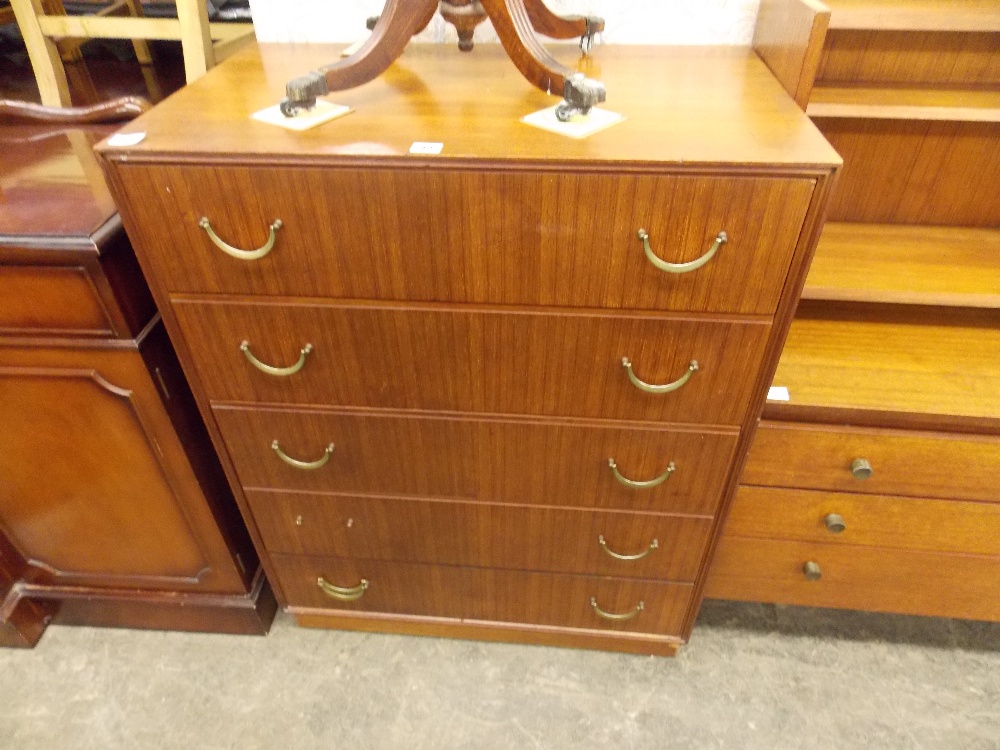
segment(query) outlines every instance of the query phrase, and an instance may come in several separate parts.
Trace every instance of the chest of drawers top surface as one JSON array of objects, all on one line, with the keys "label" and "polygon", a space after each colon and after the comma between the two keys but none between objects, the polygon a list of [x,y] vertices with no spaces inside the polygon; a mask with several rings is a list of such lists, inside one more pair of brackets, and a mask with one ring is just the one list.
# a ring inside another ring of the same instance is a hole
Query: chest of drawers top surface
[{"label": "chest of drawers top surface", "polygon": [[[465,55],[449,45],[410,45],[396,64],[372,83],[327,97],[355,109],[352,114],[300,134],[251,120],[249,115],[282,100],[285,81],[340,58],[338,46],[270,44],[250,47],[124,128],[126,132],[145,132],[143,142],[120,150],[104,144],[100,149],[113,158],[127,153],[132,161],[184,155],[185,159],[267,161],[308,160],[312,163],[450,165],[469,160],[503,162],[505,166],[535,163],[605,165],[616,169],[626,165],[753,165],[830,168],[841,160],[750,49],[730,47],[600,47],[583,64],[588,75],[604,81],[609,93],[606,108],[626,116],[626,121],[583,140],[574,140],[524,125],[519,118],[558,102],[527,84],[499,46],[482,45]],[[433,157],[409,155],[410,146],[417,141],[442,142],[442,154]],[[570,66],[581,62],[577,48],[553,46],[554,54]]]}]

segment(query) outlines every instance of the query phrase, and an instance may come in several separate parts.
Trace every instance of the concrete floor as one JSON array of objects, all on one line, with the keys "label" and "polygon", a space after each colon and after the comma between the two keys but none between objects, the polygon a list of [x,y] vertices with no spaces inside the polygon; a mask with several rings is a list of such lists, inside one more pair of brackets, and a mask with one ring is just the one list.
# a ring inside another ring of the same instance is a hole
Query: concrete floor
[{"label": "concrete floor", "polygon": [[1000,625],[712,602],[706,604],[692,642],[674,660],[559,649],[300,629],[281,614],[268,638],[51,627],[34,651],[0,650],[0,746],[3,750],[216,749],[299,749],[588,748],[918,748],[973,749],[1000,748]]}]

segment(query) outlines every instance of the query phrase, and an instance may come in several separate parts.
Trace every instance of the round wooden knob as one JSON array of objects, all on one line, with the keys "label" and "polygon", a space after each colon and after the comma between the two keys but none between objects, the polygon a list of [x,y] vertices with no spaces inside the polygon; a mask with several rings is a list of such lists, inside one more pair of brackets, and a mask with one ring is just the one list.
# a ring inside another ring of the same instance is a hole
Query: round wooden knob
[{"label": "round wooden knob", "polygon": [[856,458],[851,465],[851,472],[854,478],[860,480],[865,480],[870,478],[873,474],[873,468],[871,463],[865,458]]},{"label": "round wooden knob", "polygon": [[846,524],[844,519],[841,515],[834,513],[830,513],[823,519],[826,527],[829,532],[837,534],[841,533],[846,530]]},{"label": "round wooden knob", "polygon": [[803,567],[803,573],[807,580],[816,581],[820,579],[822,575],[821,569],[819,564],[813,561],[807,561]]}]

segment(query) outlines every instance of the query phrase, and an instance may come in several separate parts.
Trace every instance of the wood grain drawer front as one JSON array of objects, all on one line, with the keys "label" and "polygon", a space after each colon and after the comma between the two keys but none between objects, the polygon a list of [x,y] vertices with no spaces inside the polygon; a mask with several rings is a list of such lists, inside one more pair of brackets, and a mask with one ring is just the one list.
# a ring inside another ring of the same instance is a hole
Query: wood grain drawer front
[{"label": "wood grain drawer front", "polygon": [[[216,400],[604,418],[739,425],[745,415],[771,325],[643,317],[349,306],[245,304],[178,301],[174,307],[209,398]],[[257,370],[239,348],[247,340],[254,356],[266,363],[288,365],[308,343],[313,347],[300,371],[282,378]],[[635,376],[650,384],[670,384],[691,375],[685,384],[671,393],[650,394],[631,383],[622,357],[630,359]],[[697,361],[697,372],[690,373],[692,361]]]},{"label": "wood grain drawer front", "polygon": [[[147,228],[145,246],[169,291],[587,307],[719,311],[770,314],[775,310],[814,186],[814,180],[718,176],[650,176],[430,170],[367,170],[124,166],[134,194],[149,195],[146,215],[172,217],[170,222]],[[655,255],[678,265],[698,259],[710,249],[721,230],[729,239],[708,264],[690,273],[665,273],[652,265],[636,232],[646,229]],[[256,262],[232,258],[214,246],[199,223],[204,216],[224,241],[239,248],[258,248],[270,238],[269,225],[281,219],[273,250]]]},{"label": "wood grain drawer front", "polygon": [[1000,555],[1000,504],[911,498],[741,486],[728,516],[726,531],[727,535],[797,540],[837,544],[850,544],[957,553]]},{"label": "wood grain drawer front", "polygon": [[[452,618],[477,621],[515,623],[599,630],[618,630],[680,636],[693,591],[691,584],[658,582],[645,580],[426,565],[335,558],[274,555],[272,559],[280,585],[291,607],[365,611]],[[346,590],[368,582],[363,594],[353,602],[331,598],[316,584],[319,578]],[[591,600],[604,612],[613,615],[633,615],[628,619],[607,619],[596,612]]]},{"label": "wood grain drawer front", "polygon": [[[859,546],[754,539],[724,536],[709,573],[705,596],[710,598],[742,600],[986,620],[1000,620],[1000,599],[997,595],[997,582],[1000,578],[1000,558],[887,549]],[[802,568],[808,562],[816,563],[820,573],[819,580],[808,580]]]},{"label": "wood grain drawer front", "polygon": [[114,327],[85,268],[73,266],[43,266],[9,265],[0,267],[0,334],[95,336],[115,336]]},{"label": "wood grain drawer front", "polygon": [[[712,515],[717,508],[735,448],[736,434],[657,428],[642,429],[391,415],[247,409],[218,407],[213,411],[244,487],[347,493],[421,496],[538,505],[565,506]],[[316,460],[331,442],[335,447],[326,465],[316,470],[301,470],[282,461],[272,447],[274,440],[288,456]],[[628,481],[651,481],[663,476],[674,465],[664,482],[652,487],[629,487],[617,479],[608,461],[614,458],[619,476]]]},{"label": "wood grain drawer front", "polygon": [[[742,478],[744,484],[953,499],[1000,501],[1000,440],[994,438],[772,422],[764,422],[756,434]],[[872,465],[870,478],[855,478],[851,467],[860,458]]]},{"label": "wood grain drawer front", "polygon": [[497,568],[638,577],[686,582],[696,579],[712,527],[711,519],[673,516],[410,499],[314,495],[254,491],[246,493],[257,525],[269,552]]}]

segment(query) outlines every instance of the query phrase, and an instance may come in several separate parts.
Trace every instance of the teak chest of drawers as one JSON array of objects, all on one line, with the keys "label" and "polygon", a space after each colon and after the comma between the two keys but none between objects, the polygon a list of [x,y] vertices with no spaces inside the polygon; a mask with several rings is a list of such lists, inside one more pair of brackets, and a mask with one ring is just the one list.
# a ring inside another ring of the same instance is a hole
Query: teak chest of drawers
[{"label": "teak chest of drawers", "polygon": [[[101,149],[130,231],[281,602],[306,625],[512,640],[670,654],[688,637],[700,602],[703,578],[813,250],[838,158],[750,50],[601,48],[596,64],[626,122],[581,142],[533,129],[517,120],[550,101],[527,87],[498,48],[461,56],[452,49],[414,45],[386,77],[336,98],[357,109],[351,116],[299,135],[248,120],[251,113],[279,99],[283,80],[333,55],[331,49],[271,46],[242,53],[129,126],[146,137],[137,147]],[[440,157],[409,155],[414,140],[444,143]],[[643,77],[655,67],[667,89],[648,97]]]}]

